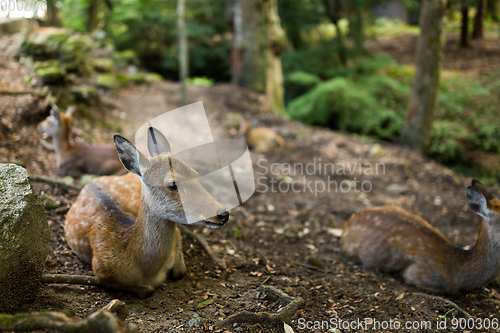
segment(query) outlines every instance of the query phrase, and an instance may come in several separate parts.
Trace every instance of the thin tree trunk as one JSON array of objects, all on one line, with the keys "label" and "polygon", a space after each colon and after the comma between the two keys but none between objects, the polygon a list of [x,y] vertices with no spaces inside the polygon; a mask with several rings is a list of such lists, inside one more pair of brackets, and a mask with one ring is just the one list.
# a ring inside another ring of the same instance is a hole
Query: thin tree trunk
[{"label": "thin tree trunk", "polygon": [[406,119],[402,134],[403,141],[420,150],[425,154],[429,144],[429,136],[435,111],[439,81],[439,77],[445,33],[445,22],[446,0],[422,0],[420,20],[421,32],[419,39],[417,51],[417,67]]},{"label": "thin tree trunk", "polygon": [[98,23],[98,16],[100,1],[98,0],[89,0],[87,12],[87,19],[88,17],[87,26],[87,31],[90,32],[94,31],[97,27]]},{"label": "thin tree trunk", "polygon": [[178,0],[177,5],[178,24],[179,36],[179,77],[181,85],[181,103],[186,103],[186,85],[185,81],[188,76],[188,54],[187,35],[185,25],[185,11],[184,0]]},{"label": "thin tree trunk", "polygon": [[480,39],[484,37],[484,21],[486,5],[486,0],[478,0],[477,6],[476,9],[476,14],[474,24],[474,28],[472,36],[473,39]]},{"label": "thin tree trunk", "polygon": [[61,27],[62,25],[59,9],[56,7],[55,2],[57,1],[51,0],[47,0],[47,22],[49,26]]},{"label": "thin tree trunk", "polygon": [[467,0],[462,0],[462,6],[461,10],[462,16],[461,27],[461,31],[460,46],[463,47],[468,47],[470,46],[469,39],[469,24],[468,26],[469,17],[468,13],[469,9],[468,5],[464,2]]},{"label": "thin tree trunk", "polygon": [[342,33],[338,24],[340,17],[341,6],[339,0],[323,0],[323,4],[325,8],[325,12],[327,17],[331,20],[334,25],[336,29],[336,35],[338,46],[338,54],[340,62],[345,67],[347,64],[346,48],[344,44]]}]

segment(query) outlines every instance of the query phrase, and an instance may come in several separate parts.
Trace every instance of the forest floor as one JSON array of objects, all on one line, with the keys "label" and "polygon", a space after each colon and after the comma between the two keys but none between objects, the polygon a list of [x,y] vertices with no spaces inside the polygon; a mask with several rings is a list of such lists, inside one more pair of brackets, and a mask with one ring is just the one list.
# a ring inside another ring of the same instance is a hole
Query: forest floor
[{"label": "forest floor", "polygon": [[[451,295],[437,296],[404,283],[396,276],[365,268],[350,261],[342,254],[336,232],[355,211],[372,206],[396,205],[424,218],[437,228],[456,245],[461,247],[474,245],[481,219],[470,211],[466,198],[466,189],[471,180],[400,144],[373,141],[319,127],[308,127],[272,114],[265,106],[265,100],[261,95],[227,84],[218,84],[211,87],[188,86],[188,103],[202,101],[210,119],[219,126],[212,130],[215,136],[230,137],[223,124],[228,112],[239,112],[248,120],[259,119],[259,125],[271,128],[285,137],[285,147],[263,154],[251,153],[258,190],[247,202],[231,211],[231,220],[221,229],[192,228],[207,240],[216,256],[226,261],[226,270],[211,260],[201,246],[187,235],[182,236],[188,274],[180,281],[166,281],[150,298],[140,299],[131,293],[81,285],[45,285],[36,299],[20,311],[60,311],[84,318],[115,299],[124,300],[131,313],[125,321],[136,324],[142,332],[177,332],[200,331],[223,332],[281,332],[283,327],[241,325],[220,329],[214,324],[241,310],[275,313],[286,304],[263,296],[255,291],[261,285],[271,285],[293,296],[303,297],[307,304],[293,315],[291,325],[298,332],[327,332],[329,328],[304,329],[302,322],[327,321],[338,318],[346,322],[372,318],[380,322],[394,320],[421,325],[429,321],[433,328],[417,328],[406,330],[417,332],[452,332],[452,318],[464,318],[457,306],[474,318],[499,320],[500,285],[496,283]],[[179,83],[162,82],[148,86],[132,86],[105,93],[99,102],[87,106],[87,117],[75,117],[72,138],[74,142],[110,143],[116,125],[102,127],[98,124],[120,124],[120,133],[131,139],[137,127],[156,116],[179,107]],[[22,161],[30,173],[55,178],[60,177],[54,153],[42,147],[36,125],[44,116],[24,117],[39,101],[30,95],[0,97],[0,118],[6,130],[0,133],[0,162]],[[46,273],[92,274],[91,267],[82,263],[72,252],[65,241],[63,230],[64,216],[48,209],[47,214],[52,234]],[[31,71],[9,57],[8,42],[4,38],[0,49],[0,84],[0,89],[28,90],[33,88],[21,79]],[[78,191],[33,181],[34,190],[64,205],[70,205],[78,195]],[[500,69],[500,44],[496,39],[496,49],[480,64],[462,65],[466,68],[488,68],[494,64]],[[344,165],[355,169],[344,174],[318,172],[318,163],[333,163],[337,169]],[[307,166],[316,162],[316,172],[301,171],[288,175],[286,164]],[[398,48],[403,41],[396,37],[393,43],[382,41],[382,49]],[[447,317],[447,329],[436,329],[439,316]],[[198,328],[189,325],[196,316],[208,320]],[[314,192],[314,186],[331,183],[330,191]],[[295,193],[289,187],[290,181],[297,181],[302,191]],[[365,175],[367,168],[377,165],[380,169]],[[368,326],[366,332],[386,331]],[[497,186],[491,191],[498,196],[500,190]],[[341,329],[341,332],[362,331]]]}]

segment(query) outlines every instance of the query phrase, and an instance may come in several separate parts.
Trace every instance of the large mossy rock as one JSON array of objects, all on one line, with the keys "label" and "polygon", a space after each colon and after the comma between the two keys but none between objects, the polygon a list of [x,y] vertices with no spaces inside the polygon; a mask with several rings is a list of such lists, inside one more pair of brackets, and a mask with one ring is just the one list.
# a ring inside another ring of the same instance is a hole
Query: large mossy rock
[{"label": "large mossy rock", "polygon": [[23,168],[14,164],[0,164],[0,313],[12,311],[21,304],[25,303],[34,298],[40,286],[40,279],[42,275],[46,258],[48,253],[49,237],[49,228],[43,206],[41,201],[31,188],[27,171]]}]

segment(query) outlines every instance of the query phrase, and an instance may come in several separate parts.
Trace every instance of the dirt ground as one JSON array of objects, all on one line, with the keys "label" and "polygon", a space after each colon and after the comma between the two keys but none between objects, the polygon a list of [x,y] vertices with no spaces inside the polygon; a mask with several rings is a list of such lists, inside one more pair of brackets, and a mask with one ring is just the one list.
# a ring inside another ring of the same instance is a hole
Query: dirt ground
[{"label": "dirt ground", "polygon": [[[365,268],[347,260],[341,251],[335,228],[341,228],[352,213],[363,208],[388,204],[400,206],[430,222],[459,247],[474,245],[480,220],[467,206],[466,189],[471,180],[399,144],[372,141],[322,128],[310,127],[278,117],[267,110],[263,96],[225,83],[210,87],[189,86],[188,103],[202,101],[211,120],[217,125],[214,136],[230,136],[222,124],[228,112],[239,112],[248,120],[258,119],[261,126],[273,128],[285,138],[285,147],[265,154],[251,153],[258,189],[251,199],[231,212],[231,220],[223,228],[215,230],[198,227],[192,229],[205,237],[217,257],[226,261],[227,270],[212,261],[197,241],[183,235],[183,246],[189,274],[180,281],[167,281],[149,298],[141,299],[127,292],[77,285],[44,285],[33,303],[27,304],[19,311],[61,311],[81,318],[89,315],[116,298],[124,301],[131,312],[125,321],[136,324],[141,332],[281,332],[284,328],[265,325],[238,325],[221,329],[216,323],[239,311],[276,313],[286,304],[257,293],[256,289],[263,284],[273,286],[293,296],[301,296],[307,303],[292,316],[291,326],[297,332],[327,332],[330,327],[307,329],[300,323],[331,320],[353,321],[372,318],[380,322],[394,320],[419,326],[431,321],[432,328],[415,327],[405,331],[422,332],[474,331],[470,329],[452,329],[452,319],[464,318],[457,306],[475,318],[499,319],[500,287],[497,282],[455,295],[436,296],[402,282],[400,277]],[[97,124],[119,124],[124,137],[132,137],[137,127],[155,116],[179,107],[179,84],[170,82],[162,82],[149,86],[133,86],[102,94],[101,102],[82,106],[93,118],[75,117],[72,138],[73,142],[110,142],[115,130]],[[40,146],[36,123],[44,116],[23,117],[39,100],[28,95],[0,97],[0,112],[3,129],[0,135],[0,162],[22,161],[30,173],[54,178],[61,177],[55,163],[55,154]],[[92,274],[91,267],[82,263],[71,251],[64,238],[63,227],[64,215],[46,210],[52,234],[46,269],[47,273]],[[354,170],[353,174],[307,173],[307,169],[288,175],[285,168],[289,164],[307,165],[327,162],[365,168],[379,164],[378,172],[367,175]],[[21,79],[31,71],[13,60],[0,61],[0,89],[27,90],[33,88]],[[32,181],[35,192],[46,195],[62,205],[71,205],[79,194],[75,190]],[[498,49],[483,65],[500,67]],[[5,38],[0,48],[0,59],[10,59]],[[314,193],[314,184],[330,184],[331,190]],[[439,316],[446,316],[447,329],[436,328]],[[300,194],[288,189],[292,180],[299,183]],[[367,332],[398,331],[368,326]],[[499,195],[498,185],[490,190]],[[341,332],[360,331],[341,328]],[[393,48],[401,43],[396,38]]]}]

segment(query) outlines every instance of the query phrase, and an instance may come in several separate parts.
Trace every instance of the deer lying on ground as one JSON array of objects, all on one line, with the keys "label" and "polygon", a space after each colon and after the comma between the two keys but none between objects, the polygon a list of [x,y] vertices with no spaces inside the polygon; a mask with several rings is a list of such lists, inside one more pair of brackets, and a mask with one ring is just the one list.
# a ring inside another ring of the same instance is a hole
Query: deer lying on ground
[{"label": "deer lying on ground", "polygon": [[500,199],[494,198],[478,180],[473,180],[467,191],[468,202],[472,210],[483,218],[476,245],[469,250],[466,250],[453,246],[447,238],[423,219],[409,213],[403,209],[389,206],[366,209],[354,214],[346,223],[341,240],[341,247],[347,257],[361,262],[365,266],[386,271],[400,271],[405,282],[435,292],[454,293],[461,289],[471,289],[493,281],[500,274]]},{"label": "deer lying on ground", "polygon": [[[199,224],[212,228],[217,228],[225,224],[229,219],[229,214],[220,203],[213,198],[199,182],[198,173],[180,159],[171,155],[169,141],[157,130],[151,127],[148,132],[148,148],[151,158],[145,156],[131,143],[119,135],[115,135],[114,140],[121,162],[130,173],[123,176],[110,176],[96,178],[84,187],[76,201],[68,212],[65,225],[65,235],[69,245],[83,261],[92,263],[93,271],[100,284],[106,287],[134,291],[139,297],[148,297],[165,279],[168,272],[173,279],[182,278],[186,272],[182,249],[181,236],[176,224]],[[188,221],[185,209],[189,211],[189,216],[196,216],[198,221]],[[217,212],[215,216],[204,216],[208,211]],[[180,191],[183,195],[181,203]]]},{"label": "deer lying on ground", "polygon": [[57,165],[64,176],[78,177],[82,174],[111,175],[115,174],[119,175],[127,172],[123,168],[118,158],[117,152],[113,145],[89,145],[71,146],[69,142],[69,137],[71,126],[72,114],[77,108],[71,105],[65,113],[60,113],[52,108],[50,115],[43,121],[38,126],[39,131],[46,134],[52,138],[57,158]]},{"label": "deer lying on ground", "polygon": [[256,152],[266,152],[271,150],[277,148],[284,146],[284,139],[278,134],[270,128],[260,127],[254,127],[249,121],[245,120],[241,120],[239,130],[240,136],[244,136],[247,142],[248,146]]}]

